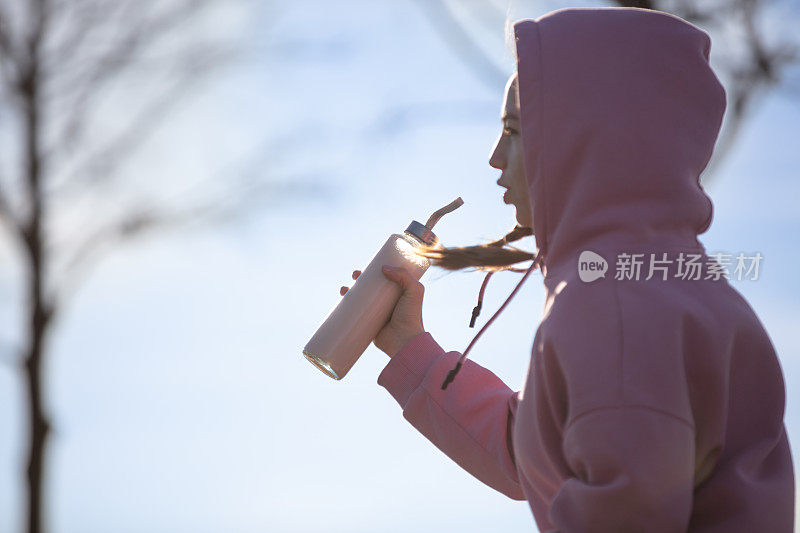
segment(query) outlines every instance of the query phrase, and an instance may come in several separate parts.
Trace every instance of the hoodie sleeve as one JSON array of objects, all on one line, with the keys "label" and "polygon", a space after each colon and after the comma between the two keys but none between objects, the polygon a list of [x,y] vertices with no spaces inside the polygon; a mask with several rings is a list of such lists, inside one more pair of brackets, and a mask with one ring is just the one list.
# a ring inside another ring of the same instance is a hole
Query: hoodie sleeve
[{"label": "hoodie sleeve", "polygon": [[441,390],[441,382],[456,363],[461,354],[455,351],[445,352],[429,333],[425,332],[411,339],[389,361],[378,377],[377,383],[387,389],[403,409],[403,417],[445,454],[480,481],[515,500],[525,500],[518,478],[511,442],[513,422],[519,399],[519,393],[512,390],[493,373],[469,359],[464,362],[457,378],[445,390]]},{"label": "hoodie sleeve", "polygon": [[563,483],[550,505],[550,519],[556,531],[564,533],[598,531],[685,532],[688,528],[693,500],[694,429],[688,422],[671,414],[640,406],[618,406],[594,409],[576,418],[565,429],[563,444],[564,457],[575,475]]}]

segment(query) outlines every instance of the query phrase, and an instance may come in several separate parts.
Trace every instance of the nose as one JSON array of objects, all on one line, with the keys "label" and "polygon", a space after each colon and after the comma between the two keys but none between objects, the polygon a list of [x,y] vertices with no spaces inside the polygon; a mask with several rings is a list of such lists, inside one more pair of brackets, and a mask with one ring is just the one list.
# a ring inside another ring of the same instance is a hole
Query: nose
[{"label": "nose", "polygon": [[503,170],[506,165],[506,160],[504,152],[502,145],[502,135],[497,141],[494,148],[492,153],[489,159],[489,165],[494,168],[499,170]]}]

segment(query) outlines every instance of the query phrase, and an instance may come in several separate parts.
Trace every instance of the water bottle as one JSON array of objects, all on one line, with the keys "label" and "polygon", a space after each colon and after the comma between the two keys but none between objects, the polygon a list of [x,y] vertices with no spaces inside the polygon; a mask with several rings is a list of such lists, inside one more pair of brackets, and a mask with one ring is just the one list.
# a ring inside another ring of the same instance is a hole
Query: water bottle
[{"label": "water bottle", "polygon": [[424,225],[413,219],[403,234],[392,234],[376,254],[351,287],[330,312],[303,349],[303,355],[313,364],[329,377],[340,380],[345,376],[384,326],[389,322],[392,313],[402,293],[402,288],[384,276],[381,269],[383,265],[405,268],[418,281],[430,266],[430,259],[416,254],[415,249],[424,246],[436,246],[440,241],[431,230],[440,217],[464,204],[460,196],[452,203],[435,212]]}]

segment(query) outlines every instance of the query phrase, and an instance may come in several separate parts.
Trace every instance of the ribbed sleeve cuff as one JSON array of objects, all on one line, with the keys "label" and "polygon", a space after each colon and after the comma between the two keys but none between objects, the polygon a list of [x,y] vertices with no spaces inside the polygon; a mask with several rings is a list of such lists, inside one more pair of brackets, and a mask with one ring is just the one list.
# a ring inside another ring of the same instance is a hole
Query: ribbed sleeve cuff
[{"label": "ribbed sleeve cuff", "polygon": [[430,369],[436,361],[445,351],[433,338],[429,332],[424,332],[412,338],[393,356],[378,376],[377,383],[388,391],[404,410],[409,397],[420,385]]}]

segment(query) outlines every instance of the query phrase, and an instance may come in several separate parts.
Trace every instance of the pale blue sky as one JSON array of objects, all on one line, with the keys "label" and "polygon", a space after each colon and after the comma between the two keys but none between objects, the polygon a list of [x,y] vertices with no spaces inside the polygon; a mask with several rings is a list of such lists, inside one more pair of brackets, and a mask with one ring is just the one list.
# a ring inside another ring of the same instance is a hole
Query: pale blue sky
[{"label": "pale blue sky", "polygon": [[[47,365],[48,405],[54,427],[48,466],[48,519],[54,532],[129,532],[273,531],[277,532],[536,531],[527,502],[512,501],[464,472],[405,421],[397,404],[375,380],[389,358],[371,345],[343,381],[330,380],[302,358],[302,348],[339,297],[339,286],[352,284],[351,270],[364,267],[387,238],[461,195],[466,204],[437,224],[436,232],[447,246],[496,240],[514,225],[513,208],[503,204],[496,171],[486,163],[498,131],[503,86],[481,82],[452,52],[415,1],[288,1],[271,24],[269,11],[259,12],[242,31],[256,58],[218,74],[206,90],[183,105],[128,172],[166,182],[200,176],[277,134],[285,143],[259,160],[265,174],[277,180],[296,175],[318,182],[325,197],[262,207],[245,220],[204,231],[166,233],[111,254],[98,266],[57,325]],[[800,103],[772,95],[751,119],[736,149],[707,189],[715,204],[715,222],[701,239],[709,251],[763,253],[760,280],[733,282],[760,316],[781,357],[788,389],[786,421],[792,444],[800,440],[800,316],[797,236],[800,225],[796,124],[800,124]],[[426,272],[425,326],[445,349],[461,351],[517,285],[518,273],[493,276],[476,329],[467,328],[483,276]],[[470,358],[492,370],[515,390],[522,385],[543,300],[540,276],[533,275],[470,353]],[[23,474],[23,388],[16,372],[0,368],[0,532],[20,530]],[[0,328],[12,336],[18,324],[19,274],[4,247],[0,272]],[[510,73],[513,64],[500,28],[483,40],[492,57]],[[517,4],[515,19],[550,10]],[[519,244],[532,251],[532,238]]]}]

